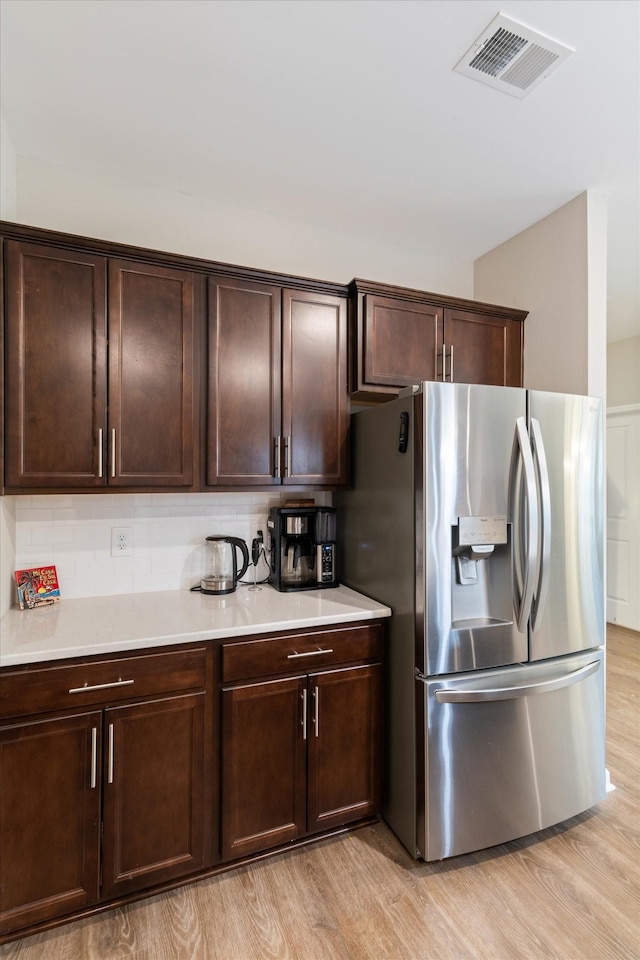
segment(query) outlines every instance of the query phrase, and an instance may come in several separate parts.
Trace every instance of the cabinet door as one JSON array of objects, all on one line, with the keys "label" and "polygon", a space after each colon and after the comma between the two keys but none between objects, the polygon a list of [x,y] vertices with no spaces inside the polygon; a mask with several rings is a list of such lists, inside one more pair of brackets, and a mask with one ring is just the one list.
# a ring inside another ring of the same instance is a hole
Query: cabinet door
[{"label": "cabinet door", "polygon": [[363,309],[363,372],[361,388],[380,387],[389,387],[397,389],[427,380],[441,380],[442,309],[428,304],[365,294]]},{"label": "cabinet door", "polygon": [[307,717],[306,710],[306,678],[293,678],[224,689],[222,693],[222,856],[224,860],[236,859],[292,840],[305,832],[306,756]]},{"label": "cabinet door", "polygon": [[522,323],[510,319],[458,310],[446,309],[444,313],[444,342],[454,353],[447,358],[446,378],[458,383],[472,383],[509,386],[522,386]]},{"label": "cabinet door", "polygon": [[93,487],[105,484],[101,442],[106,423],[106,262],[105,258],[30,243],[6,242],[6,474],[6,487]]},{"label": "cabinet door", "polygon": [[346,301],[338,297],[287,290],[283,293],[283,390],[284,484],[342,484],[347,482],[347,448],[348,410],[346,344]]},{"label": "cabinet door", "polygon": [[98,899],[99,818],[99,754],[101,735],[101,714],[96,712],[0,727],[0,933],[6,933],[84,908]]},{"label": "cabinet door", "polygon": [[313,675],[309,677],[310,719],[308,766],[308,805],[307,826],[309,831],[325,829],[376,814],[380,807],[382,689],[380,664],[365,666]]},{"label": "cabinet door", "polygon": [[279,484],[274,457],[275,438],[280,435],[281,413],[281,291],[278,287],[223,278],[209,278],[209,293],[207,485],[260,485]]},{"label": "cabinet door", "polygon": [[203,839],[205,763],[204,734],[204,693],[168,698],[150,702],[108,709],[105,713],[103,864],[102,898],[110,898],[195,872],[204,865],[204,843]]},{"label": "cabinet door", "polygon": [[190,486],[193,481],[193,401],[194,277],[190,272],[121,261],[109,261],[109,434],[108,441],[109,485],[119,486]]}]

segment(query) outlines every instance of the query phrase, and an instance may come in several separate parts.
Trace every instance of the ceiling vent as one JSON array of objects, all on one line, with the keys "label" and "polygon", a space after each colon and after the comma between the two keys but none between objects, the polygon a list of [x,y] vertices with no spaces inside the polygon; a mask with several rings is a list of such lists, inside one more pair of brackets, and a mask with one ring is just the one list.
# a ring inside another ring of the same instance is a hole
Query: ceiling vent
[{"label": "ceiling vent", "polygon": [[458,72],[521,99],[526,96],[558,67],[574,50],[500,13],[493,20],[453,69]]}]

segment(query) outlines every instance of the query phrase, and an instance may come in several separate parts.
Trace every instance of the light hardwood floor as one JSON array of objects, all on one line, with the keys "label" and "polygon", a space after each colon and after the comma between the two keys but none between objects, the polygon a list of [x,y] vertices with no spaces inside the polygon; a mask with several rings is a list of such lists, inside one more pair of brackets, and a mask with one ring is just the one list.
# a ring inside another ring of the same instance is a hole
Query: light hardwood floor
[{"label": "light hardwood floor", "polygon": [[640,635],[623,629],[608,627],[607,765],[616,788],[597,809],[541,834],[478,853],[431,865],[413,861],[383,824],[282,855],[142,902],[3,946],[0,955],[10,960],[265,960],[461,960],[467,958],[494,960],[603,960],[640,959],[640,824],[638,793],[640,768],[639,721]]}]

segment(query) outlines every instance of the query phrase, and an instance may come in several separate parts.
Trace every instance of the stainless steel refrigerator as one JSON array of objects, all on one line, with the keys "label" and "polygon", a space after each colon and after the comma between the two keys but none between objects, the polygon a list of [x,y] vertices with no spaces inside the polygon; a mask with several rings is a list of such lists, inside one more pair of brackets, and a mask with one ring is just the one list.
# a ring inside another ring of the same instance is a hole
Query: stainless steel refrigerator
[{"label": "stainless steel refrigerator", "polygon": [[604,688],[603,485],[602,411],[599,399],[499,387],[425,382],[398,399],[352,415],[352,489],[337,496],[341,581],[392,607],[389,625],[385,819],[413,856],[435,860],[495,845],[562,822],[605,799]]}]

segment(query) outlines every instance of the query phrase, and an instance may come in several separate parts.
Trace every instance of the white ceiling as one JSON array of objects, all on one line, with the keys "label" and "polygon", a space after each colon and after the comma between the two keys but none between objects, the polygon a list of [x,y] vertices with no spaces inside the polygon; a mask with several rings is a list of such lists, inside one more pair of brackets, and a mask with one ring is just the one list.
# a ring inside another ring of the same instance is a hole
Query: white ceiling
[{"label": "white ceiling", "polygon": [[[380,235],[400,248],[471,261],[589,188],[607,194],[609,209],[609,340],[640,333],[639,171],[640,167],[640,4],[634,0],[482,0],[102,0],[1,0],[1,106],[17,154],[58,162],[337,229]],[[499,11],[577,50],[574,55],[522,101],[452,72],[457,61]]]}]

